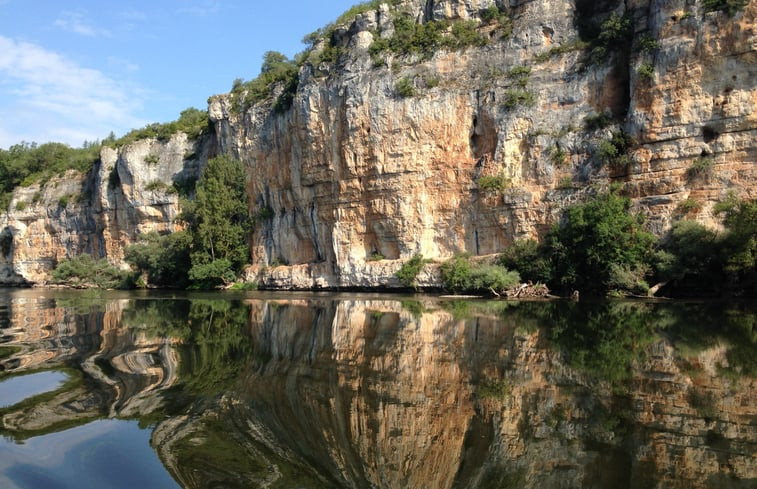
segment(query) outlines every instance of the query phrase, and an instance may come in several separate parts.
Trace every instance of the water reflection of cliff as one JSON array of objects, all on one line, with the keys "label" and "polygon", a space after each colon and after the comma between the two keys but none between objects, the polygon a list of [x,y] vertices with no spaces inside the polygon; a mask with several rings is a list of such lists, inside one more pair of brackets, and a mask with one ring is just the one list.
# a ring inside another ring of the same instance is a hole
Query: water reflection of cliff
[{"label": "water reflection of cliff", "polygon": [[730,306],[728,312],[705,304],[671,305],[628,303],[579,304],[563,303],[403,302],[377,299],[345,300],[307,296],[301,300],[245,300],[100,298],[91,303],[61,299],[41,300],[29,293],[0,306],[1,349],[0,376],[51,368],[79,372],[80,381],[38,403],[2,413],[3,434],[21,439],[100,417],[136,418],[145,426],[154,426],[152,443],[168,470],[183,487],[427,487],[431,488],[506,487],[751,487],[757,477],[757,395],[755,391],[757,330],[754,305]]},{"label": "water reflection of cliff", "polygon": [[0,372],[3,378],[37,371],[56,370],[66,372],[70,379],[58,390],[5,410],[2,414],[2,432],[7,436],[20,439],[58,431],[104,417],[137,418],[158,408],[163,402],[161,393],[176,383],[177,361],[169,338],[148,334],[138,329],[122,327],[123,311],[130,301],[92,299],[83,301],[66,298],[45,299],[28,292],[18,292],[11,301],[6,299],[5,312],[7,324],[3,329],[3,349],[9,352],[0,359]]},{"label": "water reflection of cliff", "polygon": [[[636,304],[590,307],[534,304],[516,305],[505,311],[469,311],[468,319],[455,307],[423,311],[424,307],[392,301],[323,301],[253,302],[251,327],[255,357],[235,388],[203,412],[159,426],[153,438],[170,471],[187,487],[203,487],[219,481],[283,488],[297,482],[308,487],[745,487],[757,478],[757,406],[753,376],[737,371],[743,367],[727,360],[732,349],[719,341],[679,351],[653,330],[677,319],[668,309]],[[583,327],[568,329],[564,318],[583,320]]]}]

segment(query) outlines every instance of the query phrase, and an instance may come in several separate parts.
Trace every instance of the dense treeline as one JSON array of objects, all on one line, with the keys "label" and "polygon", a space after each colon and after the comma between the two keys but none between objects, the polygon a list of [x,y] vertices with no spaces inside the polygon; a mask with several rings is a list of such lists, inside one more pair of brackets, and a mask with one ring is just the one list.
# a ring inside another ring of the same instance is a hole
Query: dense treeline
[{"label": "dense treeline", "polygon": [[11,199],[13,190],[19,186],[26,186],[45,181],[54,176],[61,175],[71,168],[83,173],[89,171],[99,158],[100,142],[85,142],[81,148],[73,148],[61,143],[48,143],[40,145],[23,142],[12,146],[7,150],[0,149],[0,210],[7,210]]},{"label": "dense treeline", "polygon": [[112,133],[102,141],[84,142],[81,148],[73,148],[65,144],[53,142],[42,144],[24,142],[11,146],[8,150],[0,149],[0,210],[7,210],[15,188],[45,182],[55,176],[59,176],[72,169],[82,173],[88,172],[99,159],[101,146],[119,147],[141,139],[151,138],[166,140],[178,132],[184,132],[192,139],[199,137],[210,129],[207,111],[191,108],[182,111],[177,121],[150,124],[140,129],[134,129],[119,139]]}]

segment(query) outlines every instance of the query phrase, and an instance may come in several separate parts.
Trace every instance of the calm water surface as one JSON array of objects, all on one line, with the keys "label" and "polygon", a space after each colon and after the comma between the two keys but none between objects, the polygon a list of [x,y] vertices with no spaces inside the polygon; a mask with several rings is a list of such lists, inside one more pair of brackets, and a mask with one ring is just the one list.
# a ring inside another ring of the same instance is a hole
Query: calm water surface
[{"label": "calm water surface", "polygon": [[452,301],[420,296],[230,293],[196,294],[0,290],[0,488],[207,488],[211,487],[332,488],[757,488],[757,307],[754,303],[540,302]]}]

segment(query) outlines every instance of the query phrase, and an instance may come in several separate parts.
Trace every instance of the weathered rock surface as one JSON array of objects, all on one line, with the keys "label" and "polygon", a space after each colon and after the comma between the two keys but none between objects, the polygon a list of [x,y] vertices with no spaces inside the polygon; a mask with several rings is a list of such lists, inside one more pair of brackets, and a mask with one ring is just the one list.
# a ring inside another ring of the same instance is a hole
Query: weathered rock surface
[{"label": "weathered rock surface", "polygon": [[21,285],[28,283],[43,283],[49,279],[50,272],[60,260],[84,253],[106,258],[114,264],[122,264],[124,247],[134,241],[140,234],[152,231],[169,232],[178,229],[174,219],[180,211],[178,194],[172,184],[197,179],[212,147],[207,140],[192,141],[180,132],[167,141],[140,140],[118,150],[103,146],[99,161],[88,175],[82,175],[73,171],[46,183],[16,189],[10,207],[11,211],[0,215],[0,232],[7,244],[0,251],[0,284]]},{"label": "weathered rock surface", "polygon": [[[392,274],[413,253],[443,259],[463,250],[478,255],[498,252],[519,237],[536,236],[554,221],[559,211],[596,187],[619,182],[649,219],[651,230],[660,234],[683,213],[681,202],[695,203],[695,219],[716,226],[711,207],[731,190],[741,197],[755,197],[756,166],[757,33],[755,1],[733,17],[718,12],[704,13],[701,3],[633,1],[614,9],[633,16],[634,46],[627,58],[617,53],[609,62],[586,65],[584,52],[571,48],[580,37],[574,21],[574,1],[512,2],[513,33],[509,38],[459,52],[438,52],[429,60],[391,55],[384,66],[376,68],[365,46],[381,24],[388,31],[387,8],[357,18],[342,43],[351,50],[328,75],[310,66],[303,67],[292,109],[281,115],[258,105],[240,114],[229,97],[214,97],[209,109],[219,135],[219,146],[247,162],[252,208],[270,207],[275,214],[255,231],[252,248],[254,264],[288,263],[293,266],[251,270],[251,275],[268,287],[399,286]],[[418,19],[474,19],[493,1],[404,2]],[[602,165],[596,155],[598,144],[614,130],[623,130],[636,140],[627,166]],[[513,183],[505,192],[482,190],[476,182],[485,175],[503,175]],[[612,114],[613,122],[606,129],[584,130],[584,118],[604,112]],[[411,78],[417,95],[403,98],[394,92],[398,80]],[[688,170],[696,158],[709,158],[710,170],[696,177]],[[508,99],[519,90],[533,95],[534,106],[511,104]],[[515,67],[531,68],[524,88],[510,71]],[[645,37],[658,40],[659,46],[646,52],[635,47]],[[644,63],[655,67],[651,79],[637,74]],[[564,158],[554,158],[556,147],[564,152]],[[385,262],[371,263],[378,255]]]},{"label": "weathered rock surface", "polygon": [[[272,215],[257,224],[251,240],[253,263],[247,278],[270,288],[399,287],[394,272],[414,253],[441,260],[461,251],[479,255],[497,253],[520,237],[537,236],[554,223],[563,208],[613,183],[619,184],[648,218],[650,230],[662,235],[674,220],[684,216],[717,226],[712,207],[730,192],[749,198],[757,197],[757,21],[757,3],[751,1],[738,13],[706,12],[700,0],[601,2],[535,0],[507,2],[513,32],[504,38],[495,26],[480,24],[479,30],[493,36],[489,45],[457,51],[439,50],[432,56],[384,54],[386,63],[378,67],[368,48],[376,37],[391,38],[397,13],[404,10],[419,22],[443,19],[480,21],[482,10],[496,4],[491,0],[406,0],[398,6],[383,5],[336,29],[333,39],[343,51],[336,64],[303,65],[291,109],[273,110],[273,98],[239,111],[233,95],[212,96],[208,109],[215,135],[191,149],[199,156],[188,164],[197,165],[217,151],[231,153],[246,163],[251,211]],[[144,230],[170,230],[177,210],[175,196],[145,190],[152,178],[167,183],[189,163],[180,156],[191,146],[177,138],[166,144],[142,140],[116,154],[105,151],[100,169],[83,186],[93,191],[89,204],[58,209],[54,188],[41,193],[52,198],[0,218],[0,232],[14,239],[0,258],[0,282],[43,281],[51,265],[64,256],[88,251],[119,263],[123,246]],[[633,38],[600,63],[587,63],[589,48],[582,47],[577,19],[605,19],[613,12],[632,17]],[[634,139],[627,162],[609,165],[598,156],[600,143],[621,129]],[[486,176],[500,176],[511,183],[505,191],[485,190],[478,182]],[[587,130],[586,117],[609,113],[609,126]],[[112,192],[104,182],[115,161],[121,184]],[[402,97],[395,88],[401,80],[410,80],[416,95]],[[31,198],[35,189],[21,189],[13,201]],[[150,153],[161,156],[155,168],[143,163]],[[419,286],[436,285],[421,276]],[[689,171],[696,162],[703,171]]]}]

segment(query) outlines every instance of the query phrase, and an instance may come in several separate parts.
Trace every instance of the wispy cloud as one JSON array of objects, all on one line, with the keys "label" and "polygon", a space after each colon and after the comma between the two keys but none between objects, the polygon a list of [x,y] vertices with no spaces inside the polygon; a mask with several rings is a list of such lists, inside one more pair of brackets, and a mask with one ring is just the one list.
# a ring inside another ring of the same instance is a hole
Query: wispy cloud
[{"label": "wispy cloud", "polygon": [[118,15],[121,19],[129,21],[141,21],[146,20],[147,16],[146,12],[135,10],[129,10],[125,11],[121,11]]},{"label": "wispy cloud", "polygon": [[97,26],[88,19],[88,12],[84,9],[75,9],[77,10],[66,11],[62,12],[58,18],[54,21],[54,25],[66,31],[79,35],[89,37],[109,37],[110,33],[107,29],[101,28]]},{"label": "wispy cloud", "polygon": [[57,141],[78,145],[87,140],[102,138],[112,130],[120,134],[131,128],[142,126],[145,122],[137,116],[142,108],[145,92],[137,87],[130,86],[110,78],[98,70],[83,67],[59,54],[31,43],[17,41],[0,35],[0,146],[5,147],[23,140],[40,142]]},{"label": "wispy cloud", "polygon": [[181,13],[202,17],[214,15],[220,12],[222,4],[221,0],[204,0],[204,1],[188,5],[179,9],[178,12]]}]

